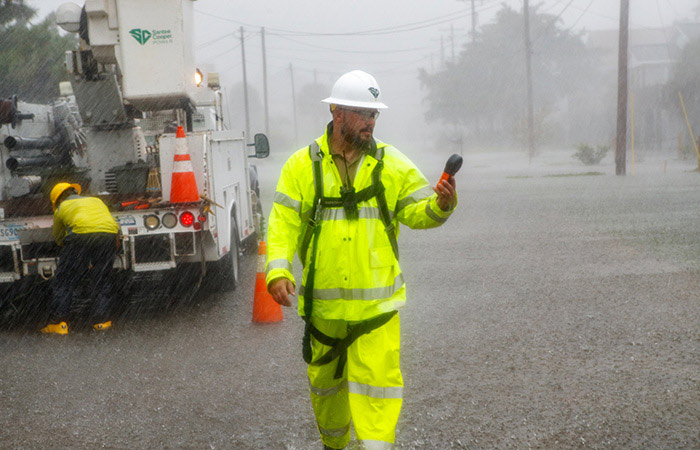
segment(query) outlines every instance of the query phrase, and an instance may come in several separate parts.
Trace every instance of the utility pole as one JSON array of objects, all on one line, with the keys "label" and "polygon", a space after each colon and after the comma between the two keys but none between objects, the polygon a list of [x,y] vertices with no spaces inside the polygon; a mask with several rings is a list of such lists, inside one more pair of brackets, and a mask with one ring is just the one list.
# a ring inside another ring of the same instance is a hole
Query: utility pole
[{"label": "utility pole", "polygon": [[451,24],[450,28],[451,34],[451,50],[452,60],[452,64],[455,64],[456,60],[455,59],[455,40],[454,25]]},{"label": "utility pole", "polygon": [[441,60],[442,67],[443,66],[444,68],[445,64],[445,58],[444,43],[444,39],[442,35],[441,34],[440,41]]},{"label": "utility pole", "polygon": [[264,27],[261,28],[262,46],[262,60],[263,80],[264,102],[265,126],[265,134],[269,136],[269,117],[268,98],[267,75],[266,55],[265,36],[265,31]]},{"label": "utility pole", "polygon": [[292,62],[289,66],[290,71],[291,83],[292,93],[293,113],[294,133],[295,137],[294,146],[298,144],[299,139],[298,138],[297,109],[296,106],[296,100],[295,87],[293,69]]},{"label": "utility pole", "polygon": [[627,116],[627,102],[628,88],[627,84],[628,38],[629,0],[621,0],[620,7],[619,41],[618,60],[618,89],[617,112],[617,127],[615,153],[616,175],[626,175],[626,138]]},{"label": "utility pole", "polygon": [[475,0],[471,0],[471,11],[472,33],[472,42],[476,42],[476,34],[477,14],[475,8]]},{"label": "utility pole", "polygon": [[242,25],[240,28],[240,38],[242,61],[243,85],[244,98],[245,118],[245,123],[246,141],[250,136],[250,130],[249,107],[248,97],[247,80],[246,63],[244,41],[244,29]]},{"label": "utility pole", "polygon": [[531,47],[529,27],[529,0],[524,0],[523,15],[524,13],[524,31],[525,45],[526,67],[527,101],[527,106],[528,144],[529,160],[531,162],[535,152],[533,106],[532,78],[531,67]]}]

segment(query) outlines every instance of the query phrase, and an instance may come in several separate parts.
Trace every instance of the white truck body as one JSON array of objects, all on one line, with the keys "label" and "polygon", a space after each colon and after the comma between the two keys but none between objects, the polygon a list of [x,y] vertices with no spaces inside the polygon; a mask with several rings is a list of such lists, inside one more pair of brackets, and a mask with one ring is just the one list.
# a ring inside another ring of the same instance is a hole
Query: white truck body
[{"label": "white truck body", "polygon": [[[87,0],[81,12],[88,28],[80,33],[85,45],[65,56],[72,87],[59,107],[17,103],[17,109],[34,115],[33,119],[0,127],[1,146],[0,191],[0,286],[32,276],[47,279],[55,274],[59,252],[51,233],[53,219],[47,193],[57,181],[77,182],[81,179],[62,179],[36,162],[36,158],[58,158],[59,151],[64,159],[56,167],[69,172],[71,177],[85,177],[85,195],[99,195],[112,209],[121,231],[121,246],[114,268],[132,273],[167,271],[189,263],[201,264],[203,277],[207,270],[226,271],[222,277],[236,278],[239,252],[246,240],[256,245],[262,219],[257,192],[251,185],[250,149],[244,132],[224,130],[222,98],[217,86],[197,85],[194,80],[195,67],[192,56],[192,0]],[[176,142],[174,123],[187,129],[186,141],[201,202],[171,203],[171,181]],[[20,139],[57,136],[61,137],[41,148],[32,148]],[[82,122],[78,128],[66,134],[66,121],[57,120],[71,110],[71,124]],[[84,145],[73,145],[74,136],[82,136]],[[65,163],[66,146],[70,147],[70,165]],[[8,164],[12,158],[20,162]]]}]

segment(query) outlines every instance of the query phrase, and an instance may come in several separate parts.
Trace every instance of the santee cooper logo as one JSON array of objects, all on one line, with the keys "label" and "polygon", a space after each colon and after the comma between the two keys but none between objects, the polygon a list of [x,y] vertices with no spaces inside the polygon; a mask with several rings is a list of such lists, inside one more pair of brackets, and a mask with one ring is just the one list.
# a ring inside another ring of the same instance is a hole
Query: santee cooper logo
[{"label": "santee cooper logo", "polygon": [[132,29],[128,32],[134,39],[142,45],[144,45],[149,41],[153,44],[157,44],[172,43],[174,38],[170,29],[153,30],[151,31],[143,29],[137,28]]},{"label": "santee cooper logo", "polygon": [[136,41],[143,45],[150,39],[152,35],[151,32],[137,28],[130,30],[130,34],[136,39]]}]

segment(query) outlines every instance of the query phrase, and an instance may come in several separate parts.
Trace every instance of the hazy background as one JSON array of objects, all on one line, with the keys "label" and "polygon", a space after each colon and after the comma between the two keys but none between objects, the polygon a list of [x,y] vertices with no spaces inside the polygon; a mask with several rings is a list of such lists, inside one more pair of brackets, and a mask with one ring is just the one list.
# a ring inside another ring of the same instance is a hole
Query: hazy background
[{"label": "hazy background", "polygon": [[[220,71],[223,88],[230,101],[231,127],[243,129],[242,73],[240,27],[244,27],[252,132],[264,131],[261,26],[266,28],[269,104],[271,120],[269,133],[274,150],[287,151],[306,144],[321,132],[329,114],[319,100],[328,93],[334,80],[345,71],[362,69],[374,74],[382,88],[382,94],[390,109],[382,114],[376,130],[376,135],[410,153],[445,134],[444,128],[435,123],[427,124],[424,119],[427,91],[421,85],[418,74],[421,68],[432,74],[441,69],[444,61],[449,63],[468,41],[472,22],[470,1],[438,0],[427,2],[408,2],[399,0],[336,2],[316,0],[246,2],[218,0],[200,0],[195,3],[196,42],[195,46],[196,58],[202,71]],[[620,2],[608,0],[546,0],[529,4],[539,12],[556,16],[558,27],[585,35],[589,30],[618,29]],[[630,29],[669,27],[674,21],[694,21],[698,0],[634,0],[630,6]],[[522,11],[522,1],[475,0],[478,27],[492,22],[497,11],[506,4],[517,11]],[[60,0],[31,0],[26,3],[39,9],[38,19],[42,19],[64,2]],[[295,84],[298,122],[295,134],[292,112],[292,70]],[[512,64],[522,70],[524,53],[512,56]],[[532,55],[538,56],[536,45]]]}]

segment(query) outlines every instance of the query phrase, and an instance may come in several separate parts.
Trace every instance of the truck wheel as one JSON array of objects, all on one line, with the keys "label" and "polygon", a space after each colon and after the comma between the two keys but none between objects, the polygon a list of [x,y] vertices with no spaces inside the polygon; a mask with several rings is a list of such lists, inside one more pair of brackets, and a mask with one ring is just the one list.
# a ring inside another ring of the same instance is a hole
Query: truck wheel
[{"label": "truck wheel", "polygon": [[243,242],[243,253],[246,255],[258,255],[258,250],[259,242],[264,236],[265,220],[260,199],[256,197],[255,203],[253,206],[253,212],[255,227],[255,232],[249,235]]},{"label": "truck wheel", "polygon": [[225,262],[222,267],[221,276],[223,281],[222,286],[222,291],[231,291],[235,290],[239,283],[240,255],[240,245],[237,227],[235,219],[232,217],[231,235],[230,242],[230,251],[225,257]]}]

